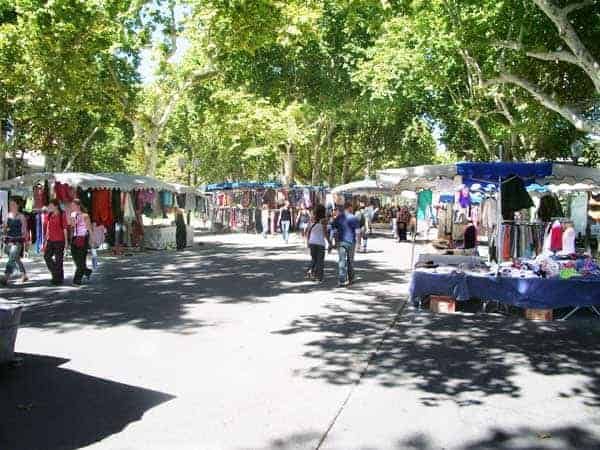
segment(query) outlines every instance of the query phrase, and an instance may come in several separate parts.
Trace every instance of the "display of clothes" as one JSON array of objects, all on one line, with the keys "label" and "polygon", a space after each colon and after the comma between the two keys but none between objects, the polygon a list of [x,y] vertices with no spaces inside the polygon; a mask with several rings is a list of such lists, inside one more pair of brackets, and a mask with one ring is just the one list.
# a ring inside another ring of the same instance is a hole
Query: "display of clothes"
[{"label": "display of clothes", "polygon": [[545,235],[545,229],[542,223],[515,223],[505,222],[500,225],[500,233],[498,234],[495,229],[490,235],[489,242],[489,252],[491,261],[497,261],[497,253],[499,248],[501,250],[500,255],[502,261],[520,258],[531,258],[542,253],[544,249]]}]

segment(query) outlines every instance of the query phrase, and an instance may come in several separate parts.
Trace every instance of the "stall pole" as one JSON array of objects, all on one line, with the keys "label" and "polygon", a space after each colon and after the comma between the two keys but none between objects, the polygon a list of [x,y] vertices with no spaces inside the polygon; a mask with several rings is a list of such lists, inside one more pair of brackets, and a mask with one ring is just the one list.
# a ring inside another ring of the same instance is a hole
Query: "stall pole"
[{"label": "stall pole", "polygon": [[[498,196],[497,203],[498,201],[497,214],[497,228],[496,245],[496,249],[497,267],[496,276],[499,276],[500,272],[500,265],[502,252],[502,248],[500,245],[500,241],[502,233],[501,225],[502,223],[502,178],[499,174],[498,181]],[[503,161],[503,147],[501,144],[499,147],[499,153],[500,161]]]}]

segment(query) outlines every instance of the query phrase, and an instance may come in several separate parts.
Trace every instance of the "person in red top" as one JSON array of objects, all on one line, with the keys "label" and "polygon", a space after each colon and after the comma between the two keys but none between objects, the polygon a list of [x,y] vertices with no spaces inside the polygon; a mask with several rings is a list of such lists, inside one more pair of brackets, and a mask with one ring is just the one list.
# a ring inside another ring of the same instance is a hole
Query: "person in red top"
[{"label": "person in red top", "polygon": [[64,252],[68,237],[68,220],[64,212],[61,210],[59,201],[53,198],[48,207],[48,214],[44,224],[44,258],[47,266],[52,276],[52,284],[59,285],[64,282],[64,272],[63,268]]}]

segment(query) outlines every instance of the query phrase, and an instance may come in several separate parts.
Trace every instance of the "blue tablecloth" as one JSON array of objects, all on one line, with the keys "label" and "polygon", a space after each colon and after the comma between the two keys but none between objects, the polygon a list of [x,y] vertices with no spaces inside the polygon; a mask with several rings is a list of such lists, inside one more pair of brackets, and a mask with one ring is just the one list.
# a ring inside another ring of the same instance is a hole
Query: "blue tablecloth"
[{"label": "blue tablecloth", "polygon": [[429,295],[444,295],[452,297],[459,301],[465,301],[471,299],[478,299],[484,301],[496,301],[525,308],[546,309],[581,306],[600,306],[600,279],[574,278],[568,280],[531,278],[512,278],[460,273],[450,274],[439,273],[423,270],[418,270],[413,273],[410,289],[410,295],[413,300],[422,299]]}]

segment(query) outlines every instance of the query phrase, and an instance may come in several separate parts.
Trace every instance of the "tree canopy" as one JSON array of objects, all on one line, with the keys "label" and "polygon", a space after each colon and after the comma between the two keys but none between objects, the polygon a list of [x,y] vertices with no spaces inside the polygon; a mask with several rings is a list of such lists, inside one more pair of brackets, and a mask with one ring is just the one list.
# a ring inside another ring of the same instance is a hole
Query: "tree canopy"
[{"label": "tree canopy", "polygon": [[21,159],[29,151],[45,155],[48,170],[125,171],[149,174],[176,181],[197,182],[249,179],[280,179],[291,182],[335,185],[372,174],[382,168],[434,163],[442,159],[494,160],[502,147],[505,159],[531,160],[569,158],[574,141],[586,145],[584,162],[596,164],[598,159],[591,135],[600,134],[600,5],[597,1],[535,0],[286,0],[0,0],[0,176],[19,175]]}]

